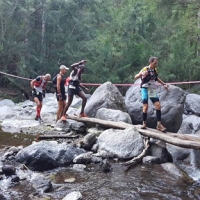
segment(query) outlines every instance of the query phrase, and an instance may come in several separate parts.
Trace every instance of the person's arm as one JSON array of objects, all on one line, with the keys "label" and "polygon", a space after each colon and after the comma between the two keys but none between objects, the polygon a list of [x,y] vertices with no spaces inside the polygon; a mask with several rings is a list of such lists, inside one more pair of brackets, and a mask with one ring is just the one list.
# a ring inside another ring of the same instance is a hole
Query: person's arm
[{"label": "person's arm", "polygon": [[36,80],[37,79],[33,79],[30,83],[31,88],[34,89],[34,83]]},{"label": "person's arm", "polygon": [[145,76],[149,73],[148,72],[147,70],[144,70],[144,68],[137,74],[136,74],[134,78],[137,79],[143,77],[141,76]]},{"label": "person's arm", "polygon": [[87,91],[89,91],[89,88],[85,87],[82,83],[80,83],[80,87],[86,90]]},{"label": "person's arm", "polygon": [[74,71],[75,67],[78,67],[76,66],[86,63],[84,62],[88,62],[85,60],[83,60],[77,63],[72,64],[71,67]]},{"label": "person's arm", "polygon": [[168,90],[168,85],[165,83],[159,78],[157,78],[157,82],[164,86],[166,90],[167,88]]},{"label": "person's arm", "polygon": [[57,86],[56,84],[57,88],[57,91],[58,95],[61,95],[61,91],[60,86],[62,79],[61,75],[58,75],[57,78]]}]

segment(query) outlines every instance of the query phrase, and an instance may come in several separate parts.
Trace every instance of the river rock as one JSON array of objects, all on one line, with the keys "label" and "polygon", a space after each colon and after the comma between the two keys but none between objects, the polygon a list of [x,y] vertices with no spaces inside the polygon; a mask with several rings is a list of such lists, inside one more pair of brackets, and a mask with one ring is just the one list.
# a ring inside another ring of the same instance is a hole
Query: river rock
[{"label": "river rock", "polygon": [[51,181],[50,181],[45,177],[43,175],[39,175],[38,173],[38,175],[33,177],[31,180],[32,186],[37,190],[39,190],[43,192],[43,193],[47,193],[51,191],[52,191],[53,187]]},{"label": "river rock", "polygon": [[160,158],[153,156],[145,156],[144,158],[143,156],[142,162],[145,164],[160,164]]},{"label": "river rock", "polygon": [[167,144],[167,147],[166,147],[169,153],[172,155],[173,161],[182,160],[186,159],[190,154],[190,149],[182,148],[171,144]]},{"label": "river rock", "polygon": [[1,100],[0,103],[0,107],[5,106],[11,107],[15,106],[15,104],[12,100],[8,99],[3,99],[5,100]]},{"label": "river rock", "polygon": [[172,163],[165,163],[161,164],[162,168],[166,171],[173,175],[184,182],[190,184],[194,183],[194,180],[189,176],[188,175],[188,174],[174,164]]},{"label": "river rock", "polygon": [[81,200],[82,198],[82,194],[81,193],[77,191],[74,191],[70,193],[65,196],[62,200]]},{"label": "river rock", "polygon": [[200,116],[200,95],[194,94],[188,94],[186,97],[185,105],[184,110],[185,108],[185,112],[183,113],[189,114],[193,114],[199,116]]},{"label": "river rock", "polygon": [[128,113],[124,112],[123,112],[120,110],[116,110],[104,108],[100,108],[97,112],[95,118],[98,118],[99,119],[112,121],[121,122],[119,121],[127,123],[132,124],[132,122],[131,118]]},{"label": "river rock", "polygon": [[24,164],[33,170],[40,171],[48,170],[61,166],[65,166],[68,164],[72,163],[73,159],[78,155],[85,152],[83,149],[78,148],[68,145],[64,144],[66,143],[58,144],[57,142],[53,141],[42,141],[40,142],[34,143],[26,147],[17,153],[16,157],[16,161]]},{"label": "river rock", "polygon": [[80,147],[85,149],[86,150],[91,150],[92,147],[95,143],[97,139],[97,137],[95,133],[90,133],[85,136],[84,137],[80,142]]},{"label": "river rock", "polygon": [[6,175],[7,176],[15,175],[16,173],[16,168],[14,166],[10,165],[4,165],[2,168],[2,173]]},{"label": "river rock", "polygon": [[91,163],[93,152],[87,152],[82,154],[81,154],[77,156],[73,159],[73,162],[77,164],[87,164]]},{"label": "river rock", "polygon": [[160,163],[171,162],[173,162],[173,159],[171,155],[164,146],[163,148],[162,146],[155,143],[151,145],[149,150],[149,154],[154,157],[156,157],[160,159]]},{"label": "river rock", "polygon": [[97,88],[88,101],[85,108],[85,113],[89,116],[94,118],[97,112],[100,108],[107,108],[117,110],[126,111],[126,107],[125,106],[123,97],[119,90],[118,90],[116,86],[115,86],[110,82],[106,82]]},{"label": "river rock", "polygon": [[128,129],[122,130],[108,129],[101,133],[97,140],[98,148],[98,152],[105,151],[109,153],[114,155],[119,158],[124,159],[132,158],[139,155],[142,151],[144,147],[142,136],[139,133],[135,127],[129,127]]},{"label": "river rock", "polygon": [[[161,104],[162,122],[164,126],[166,126],[167,130],[171,132],[177,132],[179,129],[181,125],[182,121],[182,116],[184,109],[185,97],[186,99],[184,91],[180,88],[172,85],[170,85],[168,89],[168,91],[161,86],[157,86],[157,91]],[[125,101],[126,107],[130,116],[131,116],[133,124],[141,124],[143,120],[142,119],[142,109],[141,94],[140,90],[141,90],[140,86],[131,86],[127,92],[125,96]],[[152,128],[155,128],[157,123],[156,112],[155,108],[150,99],[149,101],[149,106],[147,118],[147,125]]]}]

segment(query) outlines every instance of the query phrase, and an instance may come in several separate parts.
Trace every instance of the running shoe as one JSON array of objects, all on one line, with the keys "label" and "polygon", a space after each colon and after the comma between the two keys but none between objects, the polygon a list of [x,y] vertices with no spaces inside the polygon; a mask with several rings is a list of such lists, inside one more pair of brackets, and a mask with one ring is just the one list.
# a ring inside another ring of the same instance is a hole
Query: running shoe
[{"label": "running shoe", "polygon": [[79,117],[90,117],[88,116],[84,113],[80,113]]},{"label": "running shoe", "polygon": [[159,125],[157,125],[156,129],[162,132],[165,132],[166,130],[166,128],[161,124]]},{"label": "running shoe", "polygon": [[141,129],[146,129],[147,128],[146,124],[143,124],[141,127]]},{"label": "running shoe", "polygon": [[64,114],[61,118],[62,121],[66,121],[67,119],[65,115]]}]

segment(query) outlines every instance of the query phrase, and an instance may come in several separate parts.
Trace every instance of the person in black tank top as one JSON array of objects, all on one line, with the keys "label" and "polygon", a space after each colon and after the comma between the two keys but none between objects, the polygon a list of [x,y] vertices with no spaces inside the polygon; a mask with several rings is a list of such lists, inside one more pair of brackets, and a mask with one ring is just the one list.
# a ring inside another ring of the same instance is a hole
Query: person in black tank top
[{"label": "person in black tank top", "polygon": [[64,109],[66,105],[66,99],[65,88],[65,84],[66,78],[64,77],[65,73],[70,69],[65,66],[66,65],[61,65],[60,68],[60,72],[56,77],[54,82],[53,80],[53,82],[55,86],[56,92],[56,96],[58,104],[57,117],[57,121],[62,117]]},{"label": "person in black tank top", "polygon": [[85,104],[86,106],[87,99],[84,92],[82,91],[81,87],[88,91],[88,88],[87,88],[80,83],[81,79],[81,75],[84,71],[85,70],[85,66],[86,60],[83,60],[77,63],[73,63],[75,64],[71,65],[72,71],[70,75],[70,79],[68,87],[68,101],[65,107],[65,109],[61,118],[64,121],[66,121],[66,113],[73,100],[74,95],[76,95],[82,98],[82,105],[80,115],[80,117],[88,117],[84,112]]}]

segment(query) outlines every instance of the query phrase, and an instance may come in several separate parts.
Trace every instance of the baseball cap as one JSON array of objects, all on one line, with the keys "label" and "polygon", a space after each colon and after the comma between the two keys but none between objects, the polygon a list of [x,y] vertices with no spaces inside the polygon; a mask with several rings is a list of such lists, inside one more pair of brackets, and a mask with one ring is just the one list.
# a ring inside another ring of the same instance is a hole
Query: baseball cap
[{"label": "baseball cap", "polygon": [[62,65],[61,64],[60,69],[64,69],[69,70],[69,68],[64,65]]}]

